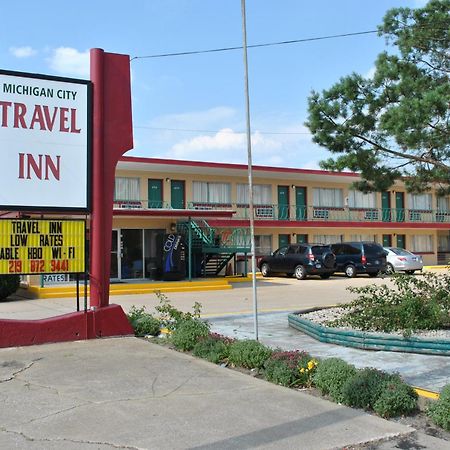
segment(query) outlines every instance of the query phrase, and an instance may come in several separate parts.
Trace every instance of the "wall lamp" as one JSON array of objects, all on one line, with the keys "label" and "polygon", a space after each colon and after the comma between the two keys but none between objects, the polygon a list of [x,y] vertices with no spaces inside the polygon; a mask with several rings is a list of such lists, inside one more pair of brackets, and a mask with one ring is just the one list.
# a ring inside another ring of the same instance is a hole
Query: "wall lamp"
[{"label": "wall lamp", "polygon": [[166,182],[170,182],[170,178],[167,177],[165,180]]}]

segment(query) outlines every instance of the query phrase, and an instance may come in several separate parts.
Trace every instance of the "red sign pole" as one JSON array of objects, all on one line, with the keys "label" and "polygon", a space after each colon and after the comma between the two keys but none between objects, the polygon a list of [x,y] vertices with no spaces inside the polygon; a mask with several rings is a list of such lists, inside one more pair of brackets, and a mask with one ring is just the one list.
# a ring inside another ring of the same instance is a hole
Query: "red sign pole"
[{"label": "red sign pole", "polygon": [[91,80],[93,84],[93,148],[92,171],[92,208],[90,232],[90,306],[96,308],[104,307],[109,305],[110,268],[112,231],[113,197],[115,170],[118,161],[123,154],[133,147],[130,75],[130,56],[107,53],[100,49],[92,49],[90,54],[91,64]]}]

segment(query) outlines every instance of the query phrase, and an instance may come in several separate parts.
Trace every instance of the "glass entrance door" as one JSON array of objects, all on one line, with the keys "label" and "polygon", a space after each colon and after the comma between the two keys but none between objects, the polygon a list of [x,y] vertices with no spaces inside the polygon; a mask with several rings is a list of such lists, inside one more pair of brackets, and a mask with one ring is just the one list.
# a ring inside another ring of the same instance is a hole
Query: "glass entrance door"
[{"label": "glass entrance door", "polygon": [[112,233],[111,256],[110,279],[113,281],[119,280],[120,276],[119,271],[120,264],[119,266],[120,253],[119,248],[120,250],[119,237],[119,230],[113,228]]},{"label": "glass entrance door", "polygon": [[142,279],[144,275],[143,239],[143,229],[121,229],[122,239],[122,246],[121,269],[121,279]]}]

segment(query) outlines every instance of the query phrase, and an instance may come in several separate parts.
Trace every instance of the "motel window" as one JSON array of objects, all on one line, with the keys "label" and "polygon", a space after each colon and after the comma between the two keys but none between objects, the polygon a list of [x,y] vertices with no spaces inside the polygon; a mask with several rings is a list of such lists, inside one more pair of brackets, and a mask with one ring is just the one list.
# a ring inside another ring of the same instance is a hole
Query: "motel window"
[{"label": "motel window", "polygon": [[409,209],[427,211],[432,210],[432,195],[430,194],[408,194],[408,201]]},{"label": "motel window", "polygon": [[231,204],[231,187],[230,183],[203,182],[197,181],[193,181],[193,201],[199,203],[208,203]]},{"label": "motel window", "polygon": [[413,252],[424,253],[428,253],[433,252],[433,236],[431,235],[412,235],[410,241],[411,247],[411,251]]},{"label": "motel window", "polygon": [[450,234],[448,235],[442,235],[438,236],[438,251],[441,252],[449,252],[450,250]]},{"label": "motel window", "polygon": [[313,188],[313,207],[343,207],[343,194],[342,189],[322,188]]},{"label": "motel window", "polygon": [[270,235],[255,235],[255,255],[257,256],[270,254],[272,250],[272,236]]},{"label": "motel window", "polygon": [[[272,185],[263,185],[257,184],[253,186],[253,200],[254,204],[259,205],[265,205],[272,204]],[[237,204],[249,204],[249,191],[248,184],[237,184]]]},{"label": "motel window", "polygon": [[440,211],[450,212],[450,197],[446,196],[438,196],[437,199],[437,209]]},{"label": "motel window", "polygon": [[114,201],[140,201],[140,178],[115,177],[115,182]]},{"label": "motel window", "polygon": [[368,241],[375,242],[376,240],[376,235],[368,234],[353,234],[351,235],[350,236],[350,241],[354,241],[358,242],[363,241]]},{"label": "motel window", "polygon": [[376,208],[376,199],[375,192],[365,193],[355,190],[350,190],[348,194],[348,204],[349,208]]},{"label": "motel window", "polygon": [[342,235],[313,235],[313,243],[320,244],[330,244],[339,243],[343,241],[343,239]]}]

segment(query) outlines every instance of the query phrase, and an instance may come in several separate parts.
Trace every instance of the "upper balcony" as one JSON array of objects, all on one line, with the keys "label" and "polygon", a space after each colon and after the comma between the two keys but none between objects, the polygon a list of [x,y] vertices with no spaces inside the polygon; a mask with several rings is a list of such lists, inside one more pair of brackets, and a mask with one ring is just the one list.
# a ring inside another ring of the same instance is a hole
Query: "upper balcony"
[{"label": "upper balcony", "polygon": [[[254,220],[261,221],[319,222],[356,222],[365,223],[388,222],[425,224],[423,223],[450,224],[450,210],[423,210],[403,208],[361,208],[304,206],[269,204],[254,205]],[[202,215],[223,217],[223,212],[232,212],[231,219],[244,220],[249,219],[249,205],[232,203],[194,202],[187,202],[185,210],[195,215]],[[141,200],[115,200],[114,205],[114,210],[130,211],[131,215],[135,211],[159,211],[161,216],[166,214],[172,216],[174,212],[181,210],[172,208],[169,202]]]}]

